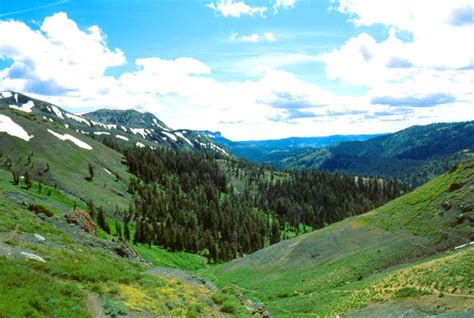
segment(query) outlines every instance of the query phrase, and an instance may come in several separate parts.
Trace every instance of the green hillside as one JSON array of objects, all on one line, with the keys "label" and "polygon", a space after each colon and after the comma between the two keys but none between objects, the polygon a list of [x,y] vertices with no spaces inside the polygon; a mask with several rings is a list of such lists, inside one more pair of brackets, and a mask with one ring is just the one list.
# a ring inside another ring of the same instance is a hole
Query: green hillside
[{"label": "green hillside", "polygon": [[[173,268],[197,269],[205,266],[205,259],[199,256],[185,253],[174,253],[155,247],[133,246],[131,250],[123,241],[101,239],[91,233],[86,233],[80,225],[70,221],[72,202],[79,199],[57,189],[44,185],[40,194],[38,183],[33,181],[31,188],[27,190],[23,181],[18,185],[11,184],[9,173],[0,169],[0,317],[113,317],[125,315],[132,317],[156,317],[165,316],[188,317],[212,317],[249,316],[248,312],[235,297],[224,295],[213,286],[194,276]],[[88,213],[75,211],[85,218]],[[107,236],[98,228],[99,236]],[[140,253],[141,259],[135,254],[134,249]]]},{"label": "green hillside", "polygon": [[[288,168],[312,168],[330,171],[342,171],[359,175],[379,176],[396,178],[412,186],[417,186],[448,170],[454,163],[471,155],[474,148],[474,122],[447,123],[439,123],[422,126],[413,126],[395,133],[383,135],[366,140],[345,141],[330,145],[324,148],[316,149],[310,147],[300,148],[287,147],[282,149],[273,149],[257,143],[252,144],[252,152],[237,152],[242,156],[255,162],[267,164],[281,169]],[[223,138],[214,138],[217,143]],[[258,152],[258,156],[253,155]]]},{"label": "green hillside", "polygon": [[[384,309],[405,310],[412,309],[416,312],[434,314],[446,311],[457,311],[470,310],[470,314],[474,313],[474,304],[472,298],[474,291],[474,271],[472,265],[474,258],[474,248],[470,243],[474,238],[472,223],[474,219],[474,159],[460,165],[416,190],[364,215],[350,218],[327,227],[275,245],[206,272],[211,277],[222,287],[229,287],[251,298],[263,301],[269,310],[277,317],[318,316],[333,316],[364,308],[367,316],[379,317],[381,312],[375,305],[384,301]],[[441,302],[431,300],[442,296],[445,305],[436,307]],[[398,304],[401,300],[405,301],[404,306]]]},{"label": "green hillside", "polygon": [[[109,210],[114,210],[117,205],[121,209],[128,207],[130,198],[125,194],[130,176],[125,166],[121,163],[122,155],[99,142],[65,127],[61,124],[49,121],[34,113],[27,113],[10,109],[0,108],[0,114],[7,116],[17,124],[25,129],[32,138],[27,141],[0,132],[0,162],[4,168],[17,172],[23,176],[27,171],[31,178],[52,186],[63,189],[72,195],[85,202],[91,200]],[[69,140],[61,140],[49,131],[62,135],[68,134],[92,147],[90,150],[79,147]],[[89,164],[93,167],[93,177],[91,181],[86,179],[89,175]]]}]

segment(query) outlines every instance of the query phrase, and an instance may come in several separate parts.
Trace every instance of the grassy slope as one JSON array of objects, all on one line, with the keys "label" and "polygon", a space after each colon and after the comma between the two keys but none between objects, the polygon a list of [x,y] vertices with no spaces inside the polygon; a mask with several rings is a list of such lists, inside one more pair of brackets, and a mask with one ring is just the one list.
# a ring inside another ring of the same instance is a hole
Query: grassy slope
[{"label": "grassy slope", "polygon": [[[92,200],[96,206],[102,206],[109,211],[114,210],[117,204],[122,210],[128,207],[129,198],[126,191],[130,175],[127,171],[125,166],[120,163],[122,155],[90,138],[65,127],[48,121],[37,115],[0,108],[0,113],[8,116],[16,123],[23,127],[30,135],[35,135],[29,142],[10,136],[5,133],[0,133],[0,147],[2,155],[0,162],[4,162],[8,158],[12,160],[14,169],[19,170],[23,174],[26,170],[36,179],[52,186],[57,183],[57,187],[65,190],[76,197],[85,200]],[[63,141],[50,134],[47,129],[63,134],[70,134],[92,146],[94,150],[86,150],[78,147],[69,141]],[[88,170],[89,162],[94,166],[94,177],[92,182],[88,182],[85,178],[89,175]],[[107,173],[104,168],[119,175],[122,179],[117,182],[115,176]],[[50,167],[49,171],[41,176],[38,175],[38,171],[45,171],[47,162]],[[32,164],[26,165],[28,156],[33,153]]]},{"label": "grassy slope", "polygon": [[[30,191],[11,184],[9,173],[0,169],[0,295],[0,317],[89,317],[105,311],[111,313],[120,311],[141,312],[156,315],[187,316],[192,317],[202,314],[206,316],[226,315],[219,310],[232,311],[245,316],[247,312],[230,296],[212,291],[205,287],[168,276],[162,276],[149,272],[150,266],[113,255],[107,247],[111,243],[73,229],[63,221],[63,213],[71,210],[71,203],[78,199],[58,189],[43,186],[42,194],[38,194],[38,183],[34,182]],[[144,258],[149,259],[158,264],[172,267],[201,268],[203,260],[199,256],[183,253],[171,253],[155,247],[151,249],[141,246],[136,248]],[[27,210],[26,206],[32,203],[42,204],[53,212],[55,216],[48,218],[40,217]],[[44,258],[46,263],[25,260],[18,255],[22,251],[31,252]],[[34,232],[46,238],[44,242],[34,239]],[[227,303],[215,306],[222,297],[226,299]],[[46,195],[46,191],[51,191],[51,196]]]},{"label": "grassy slope", "polygon": [[[277,316],[318,315],[324,316],[347,312],[351,309],[364,307],[373,302],[396,299],[407,295],[418,296],[442,291],[471,299],[474,285],[474,272],[471,265],[474,255],[474,247],[468,247],[452,256],[453,246],[466,243],[474,238],[474,232],[466,216],[472,217],[472,209],[474,201],[474,161],[470,160],[452,172],[435,179],[420,188],[373,211],[361,216],[350,218],[322,229],[275,245],[206,272],[221,286],[232,286],[251,298],[262,300],[270,311]],[[453,182],[465,185],[456,191],[448,191]],[[424,261],[431,255],[437,256],[436,260]],[[430,264],[442,264],[442,271]],[[452,276],[453,271],[459,274],[458,280]],[[449,201],[450,209],[441,207]],[[405,280],[398,280],[402,272]]]}]

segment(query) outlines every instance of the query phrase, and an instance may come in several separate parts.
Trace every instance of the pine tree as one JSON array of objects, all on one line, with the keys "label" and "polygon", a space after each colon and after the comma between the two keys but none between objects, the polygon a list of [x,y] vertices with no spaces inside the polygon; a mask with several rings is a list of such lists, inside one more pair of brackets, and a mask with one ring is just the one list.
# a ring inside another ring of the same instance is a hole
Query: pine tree
[{"label": "pine tree", "polygon": [[12,171],[12,178],[13,176],[12,184],[14,185],[18,185],[19,183],[19,175],[17,171]]},{"label": "pine tree", "polygon": [[32,183],[28,172],[26,171],[24,175],[24,181],[25,187],[28,191],[32,186]]},{"label": "pine tree", "polygon": [[90,182],[94,181],[93,180],[94,174],[94,166],[90,163],[89,162],[88,167],[89,176],[86,177],[86,180]]},{"label": "pine tree", "polygon": [[107,233],[110,234],[110,229],[108,223],[107,223],[104,211],[102,207],[100,207],[98,212],[97,219],[97,220],[99,227]]},{"label": "pine tree", "polygon": [[120,225],[116,220],[115,225],[115,232],[117,237],[122,238],[123,238],[122,234],[122,230]]},{"label": "pine tree", "polygon": [[124,227],[124,238],[126,241],[130,241],[130,232],[128,222],[125,222]]}]

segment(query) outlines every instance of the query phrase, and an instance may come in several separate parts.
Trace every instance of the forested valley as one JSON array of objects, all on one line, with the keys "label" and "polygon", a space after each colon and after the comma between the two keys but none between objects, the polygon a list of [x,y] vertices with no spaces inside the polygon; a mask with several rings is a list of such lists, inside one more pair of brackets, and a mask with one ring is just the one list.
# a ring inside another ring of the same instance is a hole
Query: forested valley
[{"label": "forested valley", "polygon": [[154,150],[147,148],[129,148],[124,151],[129,171],[138,177],[130,180],[129,191],[134,196],[129,210],[124,217],[126,224],[133,224],[136,229],[133,240],[137,243],[155,244],[175,251],[186,251],[205,255],[212,262],[226,261],[251,252],[303,232],[308,228],[316,229],[348,217],[366,212],[402,194],[406,190],[400,183],[373,178],[359,178],[351,175],[310,170],[299,170],[277,171],[268,167],[257,166],[235,158],[230,159],[213,153],[191,153],[168,150]]}]

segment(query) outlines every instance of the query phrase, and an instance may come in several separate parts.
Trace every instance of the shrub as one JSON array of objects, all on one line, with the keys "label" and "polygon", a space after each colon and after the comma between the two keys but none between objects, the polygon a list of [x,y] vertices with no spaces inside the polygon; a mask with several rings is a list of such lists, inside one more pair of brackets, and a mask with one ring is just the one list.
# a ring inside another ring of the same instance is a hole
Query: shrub
[{"label": "shrub", "polygon": [[111,298],[107,299],[103,307],[106,314],[110,316],[125,315],[129,314],[128,313],[128,308],[119,300],[114,298]]},{"label": "shrub", "polygon": [[42,205],[38,204],[32,204],[28,206],[28,210],[29,210],[36,213],[37,214],[43,214],[49,217],[52,217],[54,214],[51,210],[47,208]]}]

